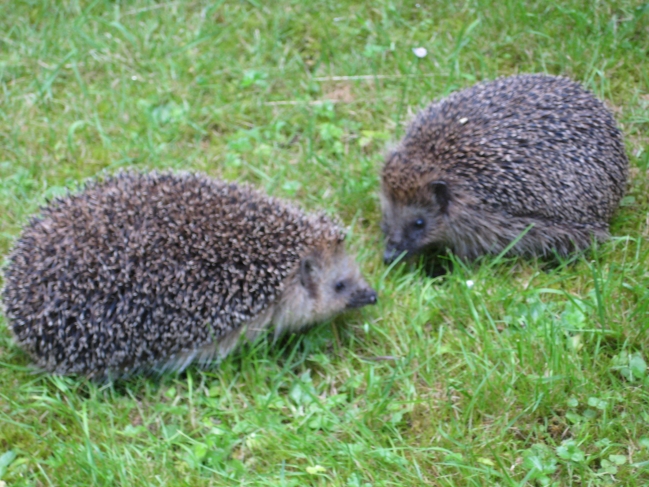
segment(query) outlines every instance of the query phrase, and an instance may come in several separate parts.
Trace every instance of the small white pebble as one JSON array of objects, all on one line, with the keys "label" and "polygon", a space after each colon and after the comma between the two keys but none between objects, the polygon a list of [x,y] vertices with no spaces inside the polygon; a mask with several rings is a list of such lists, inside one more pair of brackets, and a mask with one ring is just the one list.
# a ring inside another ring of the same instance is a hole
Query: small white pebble
[{"label": "small white pebble", "polygon": [[419,58],[424,58],[427,54],[427,49],[423,47],[412,48],[413,53]]},{"label": "small white pebble", "polygon": [[474,281],[472,280],[468,280],[466,281],[466,285],[468,288],[472,288],[474,285]]},{"label": "small white pebble", "polygon": [[462,126],[463,125],[468,121],[468,118],[464,117],[460,119],[459,118],[459,122]]}]

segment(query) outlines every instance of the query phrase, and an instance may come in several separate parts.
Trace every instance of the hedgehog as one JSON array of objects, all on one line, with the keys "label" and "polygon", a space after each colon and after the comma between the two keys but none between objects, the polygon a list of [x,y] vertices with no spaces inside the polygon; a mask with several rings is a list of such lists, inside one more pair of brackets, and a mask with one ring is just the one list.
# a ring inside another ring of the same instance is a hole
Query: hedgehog
[{"label": "hedgehog", "polygon": [[585,249],[594,241],[605,240],[609,234],[609,221],[625,192],[629,165],[621,134],[612,115],[602,102],[576,82],[566,78],[540,74],[513,76],[477,84],[430,105],[415,116],[399,144],[388,153],[381,174],[382,229],[385,236],[385,262],[422,253],[434,256],[450,252],[466,262],[483,255],[500,253],[552,259]]},{"label": "hedgehog", "polygon": [[225,357],[240,341],[251,340],[273,325],[276,334],[292,332],[329,319],[343,311],[376,303],[378,295],[365,281],[355,261],[344,250],[344,232],[338,222],[321,213],[308,214],[289,203],[270,197],[247,185],[224,182],[198,173],[142,172],[128,171],[89,182],[77,193],[54,200],[26,225],[9,257],[2,299],[15,340],[32,358],[37,368],[58,375],[74,374],[100,380],[119,378],[141,371],[181,371],[193,362],[204,365]]}]

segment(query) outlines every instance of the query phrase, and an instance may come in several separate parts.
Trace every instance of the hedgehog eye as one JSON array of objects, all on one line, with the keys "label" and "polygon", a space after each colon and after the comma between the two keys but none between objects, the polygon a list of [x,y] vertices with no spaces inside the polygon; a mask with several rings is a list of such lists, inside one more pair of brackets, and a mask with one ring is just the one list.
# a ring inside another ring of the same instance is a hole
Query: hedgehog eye
[{"label": "hedgehog eye", "polygon": [[420,219],[415,220],[414,225],[415,227],[419,229],[423,228],[425,223],[423,219],[420,218]]},{"label": "hedgehog eye", "polygon": [[340,292],[344,290],[346,286],[344,281],[340,281],[335,284],[335,290],[336,292]]}]

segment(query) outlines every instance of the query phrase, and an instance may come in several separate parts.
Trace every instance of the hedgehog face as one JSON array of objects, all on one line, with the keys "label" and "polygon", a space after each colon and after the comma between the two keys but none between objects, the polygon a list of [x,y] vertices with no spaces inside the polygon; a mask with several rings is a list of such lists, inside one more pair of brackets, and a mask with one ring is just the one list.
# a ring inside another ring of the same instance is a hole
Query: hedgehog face
[{"label": "hedgehog face", "polygon": [[377,303],[377,294],[364,279],[356,262],[346,254],[342,243],[337,243],[333,249],[322,251],[315,251],[303,257],[295,274],[290,277],[278,305],[273,319],[277,333],[296,330],[315,323],[325,321],[348,309],[358,308]]},{"label": "hedgehog face", "polygon": [[[338,244],[333,255],[321,255],[315,258],[311,257],[302,261],[302,275],[305,288],[314,291],[313,296],[317,303],[318,313],[323,316],[330,317],[346,309],[360,308],[367,305],[376,303],[377,296],[375,291],[371,289],[364,279],[356,262],[346,253],[342,244]],[[311,261],[311,270],[305,270]]]},{"label": "hedgehog face", "polygon": [[386,245],[384,255],[384,261],[387,265],[404,253],[406,257],[410,256],[429,248],[442,246],[447,239],[447,233],[450,197],[446,183],[439,181],[434,181],[421,187],[419,196],[414,202],[402,202],[383,191],[381,198],[382,213],[383,217],[381,227],[385,237]]}]

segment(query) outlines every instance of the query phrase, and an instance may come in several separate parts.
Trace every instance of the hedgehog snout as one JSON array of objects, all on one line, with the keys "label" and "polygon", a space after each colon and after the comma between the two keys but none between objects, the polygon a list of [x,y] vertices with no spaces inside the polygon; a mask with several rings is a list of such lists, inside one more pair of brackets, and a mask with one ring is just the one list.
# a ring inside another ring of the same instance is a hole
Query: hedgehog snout
[{"label": "hedgehog snout", "polygon": [[368,305],[372,305],[376,304],[377,300],[377,293],[373,289],[368,287],[369,288],[363,288],[355,291],[351,296],[347,306],[348,309],[359,308]]},{"label": "hedgehog snout", "polygon": [[401,248],[399,244],[389,240],[386,243],[386,247],[383,258],[384,260],[384,264],[388,265],[395,261],[397,258],[403,254],[405,249]]},{"label": "hedgehog snout", "polygon": [[430,209],[415,205],[405,205],[403,206],[395,206],[390,213],[389,218],[385,218],[382,227],[385,239],[384,263],[387,265],[393,262],[402,255],[417,253],[427,242],[430,232],[435,229],[436,220],[433,213]]},{"label": "hedgehog snout", "polygon": [[387,247],[384,253],[383,261],[384,260],[384,265],[388,265],[394,261],[397,257],[399,255],[397,250],[395,247],[391,248]]}]

